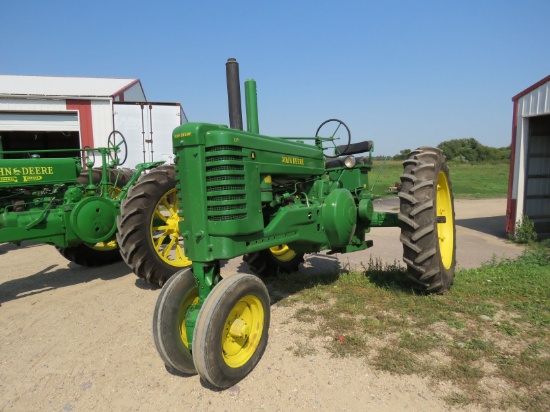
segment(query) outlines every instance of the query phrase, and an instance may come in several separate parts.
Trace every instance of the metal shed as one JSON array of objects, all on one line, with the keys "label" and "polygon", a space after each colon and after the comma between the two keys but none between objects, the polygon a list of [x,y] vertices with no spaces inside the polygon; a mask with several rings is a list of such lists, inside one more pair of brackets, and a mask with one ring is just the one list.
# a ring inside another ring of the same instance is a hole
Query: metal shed
[{"label": "metal shed", "polygon": [[513,97],[513,112],[511,154],[507,209],[506,229],[507,233],[514,233],[517,224],[522,221],[522,216],[526,215],[533,221],[539,238],[550,238],[550,76],[548,76]]},{"label": "metal shed", "polygon": [[155,103],[147,101],[140,79],[38,76],[0,75],[0,150],[21,150],[96,147],[106,146],[109,134],[114,130],[122,132],[128,143],[129,156],[125,166],[132,167],[143,161],[168,160],[172,159],[171,131],[187,119],[179,103]]}]

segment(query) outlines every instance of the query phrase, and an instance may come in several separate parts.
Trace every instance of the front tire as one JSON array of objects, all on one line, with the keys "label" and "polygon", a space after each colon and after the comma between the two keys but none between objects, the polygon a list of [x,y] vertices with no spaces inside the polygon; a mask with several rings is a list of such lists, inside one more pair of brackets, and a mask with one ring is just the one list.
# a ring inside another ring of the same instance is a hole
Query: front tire
[{"label": "front tire", "polygon": [[118,228],[117,237],[121,250],[122,257],[138,277],[146,279],[150,283],[162,286],[176,271],[191,264],[190,260],[184,254],[182,237],[179,232],[178,200],[175,186],[176,182],[174,169],[169,167],[161,167],[141,176],[136,184],[129,189],[128,196],[121,204],[121,214],[117,221]]},{"label": "front tire", "polygon": [[237,383],[250,373],[259,361],[267,345],[270,316],[270,302],[267,289],[261,280],[254,275],[244,274],[235,274],[224,279],[213,289],[206,299],[198,315],[193,337],[193,357],[195,366],[201,377],[213,385],[220,388],[227,388]]},{"label": "front tire", "polygon": [[407,266],[408,277],[414,282],[414,288],[427,293],[442,293],[448,290],[454,283],[456,259],[456,236],[454,206],[452,188],[449,172],[444,154],[439,148],[422,147],[411,152],[404,162],[404,172],[401,176],[402,188],[398,195],[400,199],[400,211],[398,217],[401,229],[400,239],[404,250],[403,258]]},{"label": "front tire", "polygon": [[197,304],[199,299],[198,290],[192,273],[191,268],[185,268],[173,275],[166,283],[162,289],[155,306],[153,318],[153,336],[155,345],[158,352],[165,364],[178,371],[187,374],[196,374],[185,323],[186,313],[192,305]]}]

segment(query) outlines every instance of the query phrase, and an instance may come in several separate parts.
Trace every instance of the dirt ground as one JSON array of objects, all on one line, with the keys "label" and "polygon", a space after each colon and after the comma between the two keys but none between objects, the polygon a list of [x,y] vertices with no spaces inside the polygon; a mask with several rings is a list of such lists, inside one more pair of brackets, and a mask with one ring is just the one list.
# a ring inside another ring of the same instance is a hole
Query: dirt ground
[{"label": "dirt ground", "polygon": [[[442,384],[435,388],[423,379],[412,376],[396,376],[376,371],[361,360],[333,358],[325,351],[322,340],[308,342],[301,332],[301,325],[292,318],[293,308],[273,305],[268,347],[257,367],[250,375],[228,390],[214,390],[196,376],[184,377],[167,371],[154,347],[151,331],[152,312],[159,292],[140,280],[122,263],[100,268],[84,268],[68,262],[52,247],[45,245],[29,245],[17,248],[9,244],[0,244],[0,411],[169,411],[192,410],[219,411],[243,408],[250,410],[325,410],[432,411],[452,410],[441,399],[453,389]],[[504,240],[505,199],[456,202],[458,267],[474,267],[490,259],[492,255],[514,257],[522,250]],[[319,254],[307,260],[304,272],[328,270],[338,266],[359,266],[372,256],[392,261],[401,257],[398,229],[388,228],[371,231],[376,246],[369,250],[339,257],[339,262]],[[314,355],[295,357],[291,349],[300,341],[316,348]],[[246,270],[246,266],[234,259],[223,270]],[[383,206],[391,210],[394,206],[391,201]]]}]

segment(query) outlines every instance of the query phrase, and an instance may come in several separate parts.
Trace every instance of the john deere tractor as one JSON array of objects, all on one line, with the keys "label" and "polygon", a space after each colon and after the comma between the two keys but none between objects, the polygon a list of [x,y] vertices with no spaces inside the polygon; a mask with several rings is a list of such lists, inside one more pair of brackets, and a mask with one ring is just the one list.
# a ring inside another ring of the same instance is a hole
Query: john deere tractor
[{"label": "john deere tractor", "polygon": [[159,166],[164,162],[151,162],[138,165],[136,170],[118,167],[124,163],[127,153],[127,144],[121,133],[115,131],[110,134],[107,147],[99,148],[5,151],[0,147],[0,243],[7,242],[18,244],[23,242],[46,243],[54,245],[65,258],[80,265],[95,266],[107,264],[120,260],[121,255],[116,240],[117,218],[120,214],[120,204],[129,190],[145,170]]},{"label": "john deere tractor", "polygon": [[[453,201],[449,172],[443,153],[436,148],[422,147],[411,152],[404,163],[399,214],[375,211],[368,177],[372,167],[373,142],[369,141],[352,143],[349,129],[341,120],[331,119],[321,124],[313,137],[268,137],[259,133],[255,80],[245,81],[247,130],[243,131],[238,65],[233,58],[226,63],[230,126],[204,123],[187,123],[175,129],[172,136],[176,163],[176,196],[179,204],[177,226],[183,241],[184,253],[190,264],[176,273],[164,284],[154,310],[153,332],[156,349],[167,366],[186,374],[199,373],[202,378],[219,388],[229,387],[245,377],[259,361],[267,344],[270,319],[270,298],[261,277],[274,269],[295,270],[305,254],[325,251],[330,254],[360,251],[373,246],[373,241],[365,237],[373,227],[399,226],[408,273],[418,291],[441,294],[452,286],[455,269],[455,231]],[[220,277],[220,261],[242,255],[256,275],[241,273]]]}]

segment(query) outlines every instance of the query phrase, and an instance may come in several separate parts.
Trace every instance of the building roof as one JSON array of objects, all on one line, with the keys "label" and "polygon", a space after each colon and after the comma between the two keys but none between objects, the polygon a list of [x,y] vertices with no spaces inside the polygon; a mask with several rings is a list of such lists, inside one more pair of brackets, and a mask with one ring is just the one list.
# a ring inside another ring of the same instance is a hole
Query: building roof
[{"label": "building roof", "polygon": [[549,75],[526,89],[519,93],[513,97],[512,96],[512,101],[516,101],[520,98],[526,95],[541,86],[548,82],[550,82],[550,75]]},{"label": "building roof", "polygon": [[143,94],[143,89],[139,79],[107,78],[75,77],[47,76],[7,75],[0,75],[0,95],[22,96],[20,97],[35,96],[53,97],[106,98],[119,96],[125,91],[136,85]]}]

